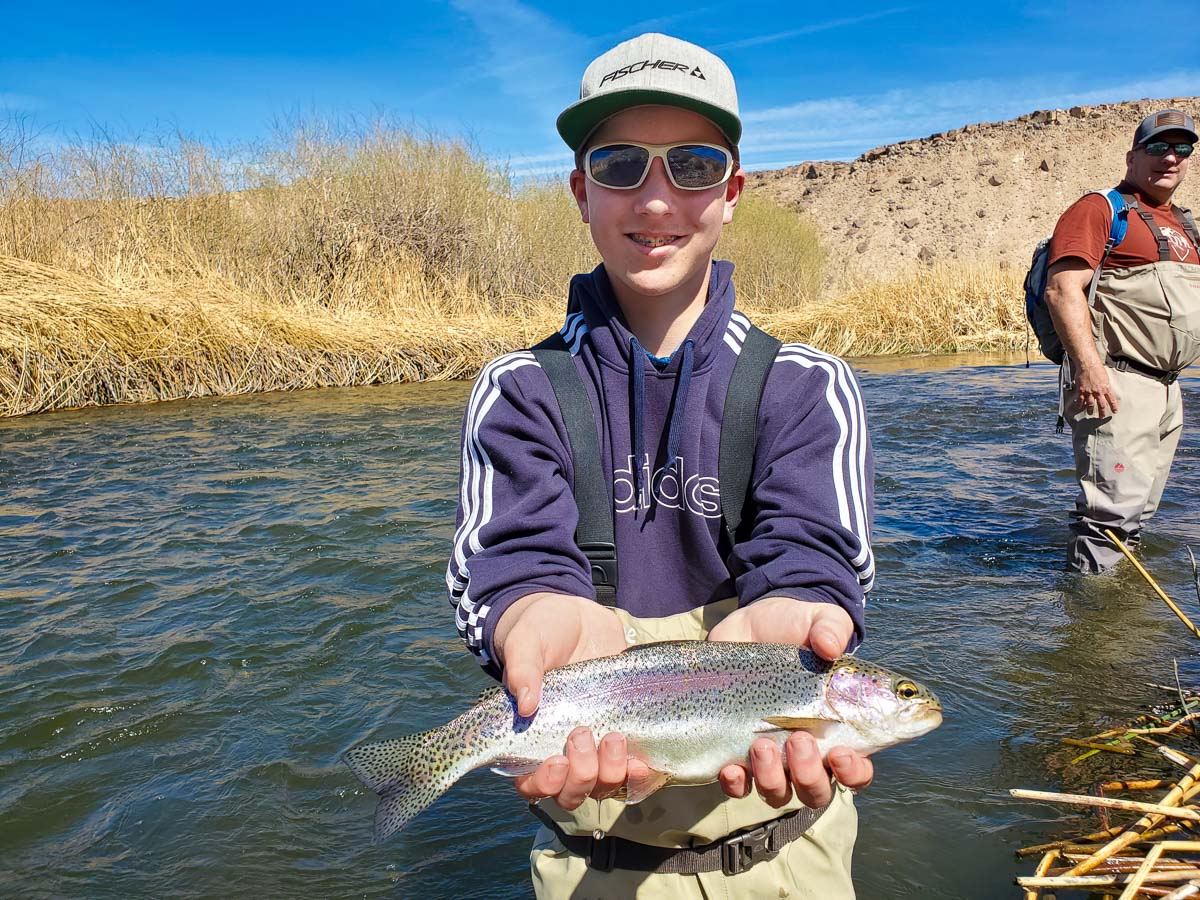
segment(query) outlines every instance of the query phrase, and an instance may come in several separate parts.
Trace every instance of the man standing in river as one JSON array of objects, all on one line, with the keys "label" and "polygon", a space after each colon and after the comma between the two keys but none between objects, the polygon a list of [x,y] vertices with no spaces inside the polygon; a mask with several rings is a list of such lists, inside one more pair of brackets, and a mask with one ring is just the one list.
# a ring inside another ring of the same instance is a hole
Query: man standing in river
[{"label": "man standing in river", "polygon": [[[1198,132],[1191,116],[1174,108],[1149,114],[1136,128],[1126,159],[1127,171],[1117,191],[1124,202],[1100,193],[1087,194],[1061,215],[1050,245],[1046,300],[1056,331],[1066,351],[1062,379],[1064,417],[1070,425],[1079,486],[1068,549],[1070,567],[1086,574],[1106,572],[1123,557],[1103,532],[1109,528],[1126,543],[1136,543],[1142,529],[1159,505],[1182,429],[1183,417],[1178,374],[1200,356],[1200,239],[1190,213],[1170,202],[1186,175]],[[1113,226],[1114,216],[1127,218],[1124,237]],[[1089,288],[1095,295],[1089,310]]]},{"label": "man standing in river", "polygon": [[[571,662],[619,653],[631,644],[672,639],[774,642],[806,647],[831,660],[859,641],[874,565],[869,542],[872,496],[871,458],[858,383],[846,362],[805,346],[780,343],[758,331],[736,307],[731,264],[712,259],[723,226],[731,221],[744,183],[737,150],[741,129],[733,77],[723,61],[697,46],[663,35],[646,33],[594,59],[584,74],[580,98],[558,117],[558,130],[576,157],[570,188],[603,262],[571,280],[567,321],[551,341],[494,360],[478,377],[464,420],[458,529],[446,578],[460,633],[485,670],[505,683],[521,717],[536,714],[544,672]],[[822,757],[812,735],[797,729],[786,739],[786,761],[774,739],[747,735],[748,761],[725,766],[716,785],[664,788],[635,806],[613,798],[628,779],[649,777],[622,735],[577,728],[562,752],[515,782],[543,823],[530,858],[538,897],[852,897],[850,862],[857,820],[849,789],[865,787],[874,774],[870,760],[843,746]]]}]

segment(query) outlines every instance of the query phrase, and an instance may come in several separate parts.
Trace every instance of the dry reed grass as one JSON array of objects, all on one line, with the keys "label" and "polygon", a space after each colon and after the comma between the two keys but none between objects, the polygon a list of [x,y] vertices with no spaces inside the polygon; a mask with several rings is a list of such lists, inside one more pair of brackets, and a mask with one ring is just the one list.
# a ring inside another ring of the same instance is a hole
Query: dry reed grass
[{"label": "dry reed grass", "polygon": [[[97,140],[36,156],[24,135],[0,127],[0,416],[60,408],[293,388],[468,377],[491,357],[531,343],[559,325],[568,277],[596,265],[596,252],[563,183],[516,186],[467,146],[377,124],[341,130],[313,126],[296,129],[269,147],[222,152],[180,139],[149,146]],[[1012,278],[944,273],[891,285],[866,286],[833,303],[818,303],[824,261],[813,225],[764,199],[746,195],[717,252],[735,261],[740,303],[784,338],[804,340],[845,355],[1010,346],[1001,331],[1016,320],[1003,307],[1016,307]]]},{"label": "dry reed grass", "polygon": [[1026,334],[1021,281],[1023,277],[1000,269],[940,267],[887,282],[865,283],[838,297],[794,311],[760,310],[755,317],[760,326],[786,341],[802,341],[839,355],[856,356],[908,353],[933,353],[1012,350],[1025,346]]}]

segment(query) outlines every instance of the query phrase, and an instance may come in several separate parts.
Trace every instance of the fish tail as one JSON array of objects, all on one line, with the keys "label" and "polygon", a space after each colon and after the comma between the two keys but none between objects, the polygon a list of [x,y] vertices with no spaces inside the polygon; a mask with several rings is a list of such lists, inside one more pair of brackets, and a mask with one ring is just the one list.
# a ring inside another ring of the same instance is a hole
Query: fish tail
[{"label": "fish tail", "polygon": [[471,766],[465,764],[467,752],[463,747],[458,753],[438,751],[443,748],[448,749],[446,741],[440,741],[439,729],[400,738],[363,744],[349,750],[342,756],[345,762],[362,783],[380,796],[375,816],[375,841],[380,842],[394,834],[446,792]]}]

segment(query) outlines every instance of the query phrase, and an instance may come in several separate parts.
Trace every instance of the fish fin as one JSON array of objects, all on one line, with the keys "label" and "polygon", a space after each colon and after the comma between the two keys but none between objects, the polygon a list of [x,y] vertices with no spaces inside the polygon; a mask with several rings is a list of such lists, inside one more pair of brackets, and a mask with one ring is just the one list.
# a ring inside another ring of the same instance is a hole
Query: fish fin
[{"label": "fish fin", "polygon": [[491,767],[491,771],[501,776],[513,778],[530,774],[536,770],[541,764],[542,760],[513,757],[506,757],[495,760]]},{"label": "fish fin", "polygon": [[381,842],[403,827],[450,788],[461,775],[462,757],[431,753],[430,745],[436,741],[437,732],[426,732],[397,739],[363,744],[348,750],[343,756],[343,760],[364,785],[381,796],[375,815],[375,840]]},{"label": "fish fin", "polygon": [[763,719],[775,728],[790,731],[806,731],[816,736],[820,736],[827,728],[836,723],[837,720],[818,718],[813,718],[782,716],[768,716]]},{"label": "fish fin", "polygon": [[672,774],[649,768],[644,776],[630,777],[625,784],[624,797],[625,802],[630,805],[639,803],[672,782]]}]

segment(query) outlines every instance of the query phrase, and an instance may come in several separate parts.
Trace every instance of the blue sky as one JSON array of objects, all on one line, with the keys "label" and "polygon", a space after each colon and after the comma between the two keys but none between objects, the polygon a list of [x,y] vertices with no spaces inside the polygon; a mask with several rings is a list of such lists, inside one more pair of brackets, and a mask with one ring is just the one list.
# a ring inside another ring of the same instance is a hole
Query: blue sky
[{"label": "blue sky", "polygon": [[388,3],[212,2],[205,4],[0,1],[0,122],[18,116],[52,139],[103,132],[133,142],[172,132],[227,146],[267,139],[276,124],[296,119],[386,116],[421,130],[465,138],[519,175],[550,174],[571,162],[552,125],[558,112],[577,97],[579,77],[588,62],[609,46],[643,31],[662,31],[703,45],[723,56],[736,76],[745,128],[742,156],[748,168],[770,168],[810,159],[849,159],[874,146],[1045,108],[1130,99],[1200,94],[1200,21],[1194,1],[1036,4],[865,3],[852,6],[747,0],[731,4],[588,4],[526,0],[420,0]]}]

